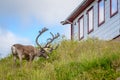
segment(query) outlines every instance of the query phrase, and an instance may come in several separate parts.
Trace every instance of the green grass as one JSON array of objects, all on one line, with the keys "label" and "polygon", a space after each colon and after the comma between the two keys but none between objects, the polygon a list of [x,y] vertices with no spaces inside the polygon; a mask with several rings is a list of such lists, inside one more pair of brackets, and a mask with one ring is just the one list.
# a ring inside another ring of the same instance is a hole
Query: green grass
[{"label": "green grass", "polygon": [[21,67],[19,66],[19,62],[17,62],[17,66],[16,67],[13,63],[13,56],[9,56],[5,58],[0,60],[0,80],[116,80],[116,78],[120,77],[120,72],[115,70],[120,67],[120,42],[108,41],[103,41],[91,39],[88,39],[90,40],[80,42],[76,41],[73,41],[63,40],[60,44],[59,48],[51,54],[49,54],[50,58],[50,59],[47,60],[43,58],[39,58],[38,60],[34,60],[31,65],[29,62],[25,61],[23,61],[23,63]]}]

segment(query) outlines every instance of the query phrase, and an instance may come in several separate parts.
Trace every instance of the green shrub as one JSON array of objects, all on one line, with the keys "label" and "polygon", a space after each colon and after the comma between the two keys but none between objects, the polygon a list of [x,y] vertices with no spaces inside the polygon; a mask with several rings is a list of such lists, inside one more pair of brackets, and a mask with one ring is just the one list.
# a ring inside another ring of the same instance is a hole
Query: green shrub
[{"label": "green shrub", "polygon": [[[76,41],[72,41],[66,40],[61,41],[60,44],[59,48],[56,50],[52,52],[54,53],[49,54],[50,58],[46,60],[46,59],[40,57],[38,60],[34,60],[31,65],[29,62],[25,61],[23,61],[23,63],[21,67],[19,65],[15,66],[13,63],[13,56],[11,55],[5,58],[0,60],[0,80],[114,80],[118,77],[120,76],[120,72],[115,70],[120,67],[120,44],[119,42],[109,41],[103,41],[95,39],[88,39],[88,40],[80,42]],[[19,61],[16,63],[19,64]]]}]

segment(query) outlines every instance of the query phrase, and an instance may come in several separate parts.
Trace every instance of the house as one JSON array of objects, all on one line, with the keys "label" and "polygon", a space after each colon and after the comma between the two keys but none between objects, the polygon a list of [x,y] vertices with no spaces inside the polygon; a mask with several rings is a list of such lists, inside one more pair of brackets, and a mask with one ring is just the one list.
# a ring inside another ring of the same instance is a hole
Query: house
[{"label": "house", "polygon": [[63,25],[70,24],[71,26],[71,39],[83,40],[89,38],[96,38],[104,40],[111,40],[116,38],[120,38],[120,0],[83,0],[83,2],[68,16],[65,20],[61,22]]}]

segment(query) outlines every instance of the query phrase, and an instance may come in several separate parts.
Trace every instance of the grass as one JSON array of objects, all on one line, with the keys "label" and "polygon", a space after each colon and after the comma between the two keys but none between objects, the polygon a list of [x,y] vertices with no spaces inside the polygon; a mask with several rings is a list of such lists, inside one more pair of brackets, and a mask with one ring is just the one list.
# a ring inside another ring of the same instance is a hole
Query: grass
[{"label": "grass", "polygon": [[[103,41],[92,39],[88,39],[90,40],[82,41],[83,42],[73,41],[63,40],[60,44],[59,48],[51,54],[49,54],[50,57],[51,58],[47,60],[43,58],[39,58],[38,60],[34,60],[32,64],[30,64],[26,61],[23,61],[23,65],[20,67],[19,65],[15,66],[13,63],[13,57],[11,56],[9,56],[5,58],[0,60],[0,80],[116,80],[116,78],[120,77],[120,72],[116,69],[120,67],[120,44],[119,42],[109,41]],[[16,63],[19,64],[19,63],[20,62]]]}]

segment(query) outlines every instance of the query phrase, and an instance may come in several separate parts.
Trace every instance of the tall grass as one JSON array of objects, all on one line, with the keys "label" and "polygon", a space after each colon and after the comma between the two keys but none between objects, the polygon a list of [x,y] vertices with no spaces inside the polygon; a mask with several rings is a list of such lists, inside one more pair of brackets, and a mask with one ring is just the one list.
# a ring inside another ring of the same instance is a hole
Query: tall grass
[{"label": "tall grass", "polygon": [[15,66],[13,63],[13,58],[14,57],[10,56],[1,60],[0,61],[0,80],[114,80],[118,77],[120,76],[120,72],[116,69],[120,67],[120,44],[119,42],[109,41],[103,41],[92,39],[88,39],[90,40],[82,41],[83,42],[73,41],[63,40],[60,44],[59,48],[56,50],[51,54],[49,54],[50,58],[50,59],[47,60],[43,58],[39,58],[38,60],[34,60],[32,64],[30,64],[26,61],[23,61],[23,64],[20,68],[19,64],[18,66]]}]

